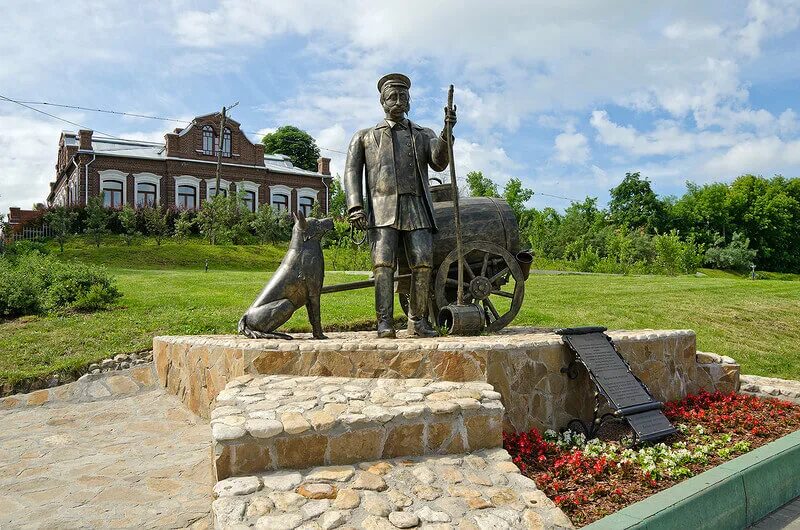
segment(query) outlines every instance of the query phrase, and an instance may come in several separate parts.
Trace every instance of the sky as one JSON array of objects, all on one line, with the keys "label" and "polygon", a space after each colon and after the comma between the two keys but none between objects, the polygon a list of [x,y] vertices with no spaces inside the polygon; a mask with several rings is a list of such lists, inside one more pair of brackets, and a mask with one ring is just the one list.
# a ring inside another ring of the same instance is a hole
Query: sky
[{"label": "sky", "polygon": [[[459,178],[477,169],[501,185],[514,176],[536,192],[529,206],[563,209],[572,201],[595,196],[602,207],[626,172],[641,171],[660,195],[681,195],[688,180],[700,183],[731,180],[744,173],[800,177],[800,0],[614,1],[408,1],[402,2],[274,0],[254,1],[27,1],[6,0],[0,22],[0,95],[17,101],[46,102],[135,113],[179,120],[164,121],[29,104],[35,108],[96,131],[119,137],[163,141],[164,134],[186,121],[239,101],[232,114],[253,141],[284,123],[308,130],[331,161],[333,174],[341,173],[348,141],[356,130],[374,125],[383,117],[375,82],[386,72],[403,72],[411,78],[411,120],[440,131],[448,84],[454,84],[457,115],[455,158]],[[80,128],[6,101],[0,101],[0,212],[45,201],[52,180],[60,131]]]}]

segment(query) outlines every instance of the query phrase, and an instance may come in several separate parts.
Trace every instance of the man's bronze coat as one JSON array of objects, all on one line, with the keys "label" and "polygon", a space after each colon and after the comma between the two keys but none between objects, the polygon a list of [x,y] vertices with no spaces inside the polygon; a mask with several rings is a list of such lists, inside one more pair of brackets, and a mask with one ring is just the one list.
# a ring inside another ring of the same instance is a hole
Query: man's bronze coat
[{"label": "man's bronze coat", "polygon": [[[395,223],[398,208],[397,177],[395,169],[393,144],[391,131],[387,122],[383,120],[375,126],[358,131],[353,137],[349,145],[343,182],[347,197],[347,207],[349,212],[358,207],[364,208],[364,191],[362,174],[366,174],[366,210],[369,228],[391,226]],[[417,178],[420,178],[423,191],[423,197],[434,231],[436,229],[428,180],[428,165],[435,171],[443,171],[448,166],[448,151],[446,141],[437,135],[430,129],[419,126],[409,120],[412,132],[415,159],[417,168]]]}]

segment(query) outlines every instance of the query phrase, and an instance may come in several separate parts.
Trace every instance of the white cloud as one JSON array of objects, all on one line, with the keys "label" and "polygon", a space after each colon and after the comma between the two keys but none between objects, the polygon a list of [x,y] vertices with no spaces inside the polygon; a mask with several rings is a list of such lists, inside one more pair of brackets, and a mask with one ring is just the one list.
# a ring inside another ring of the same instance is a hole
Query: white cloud
[{"label": "white cloud", "polygon": [[554,143],[555,153],[555,159],[561,162],[572,164],[583,164],[589,159],[590,153],[587,139],[582,133],[571,133],[565,132],[556,136]]},{"label": "white cloud", "polygon": [[777,137],[772,137],[753,139],[736,144],[723,154],[710,159],[703,166],[704,172],[717,177],[729,177],[747,173],[760,174],[767,176],[776,173],[791,175],[790,171],[796,174],[800,169],[800,140],[786,142]]},{"label": "white cloud", "polygon": [[630,126],[624,126],[610,121],[607,111],[595,110],[591,114],[590,123],[597,132],[597,140],[606,145],[618,147],[624,150],[626,154],[636,157],[656,155],[674,155],[692,153],[699,149],[714,149],[734,145],[743,136],[712,132],[689,132],[681,128],[676,122],[664,121],[657,123],[656,128],[649,132],[643,133]]}]

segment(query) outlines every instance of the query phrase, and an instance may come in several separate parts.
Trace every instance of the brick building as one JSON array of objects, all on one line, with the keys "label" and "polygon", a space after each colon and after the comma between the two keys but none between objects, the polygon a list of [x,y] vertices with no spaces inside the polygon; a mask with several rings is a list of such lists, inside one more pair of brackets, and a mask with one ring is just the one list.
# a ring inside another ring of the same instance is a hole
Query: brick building
[{"label": "brick building", "polygon": [[[125,204],[138,206],[159,204],[166,207],[197,208],[206,198],[214,194],[219,134],[220,113],[196,117],[188,127],[166,134],[164,143],[93,137],[93,131],[63,132],[60,139],[55,181],[51,183],[51,189],[47,201],[50,205],[85,205],[90,197],[102,195],[105,206],[117,208]],[[319,158],[317,172],[307,171],[293,166],[288,157],[283,155],[265,155],[263,145],[249,140],[235,120],[227,119],[222,145],[221,194],[244,192],[245,203],[253,210],[266,203],[282,210],[310,212],[314,204],[319,203],[322,210],[327,213],[331,178],[328,158]]]}]

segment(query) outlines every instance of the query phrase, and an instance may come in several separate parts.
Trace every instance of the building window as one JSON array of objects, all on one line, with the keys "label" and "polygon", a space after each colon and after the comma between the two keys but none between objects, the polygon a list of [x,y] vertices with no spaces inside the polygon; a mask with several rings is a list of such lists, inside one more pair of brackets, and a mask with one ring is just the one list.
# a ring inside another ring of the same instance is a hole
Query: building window
[{"label": "building window", "polygon": [[209,155],[213,154],[215,142],[215,138],[213,128],[209,125],[203,126],[202,133],[203,145],[202,150],[204,154]]},{"label": "building window", "polygon": [[188,185],[179,185],[177,188],[177,196],[176,207],[184,209],[196,209],[196,188]]},{"label": "building window", "polygon": [[244,191],[242,198],[244,204],[251,212],[255,212],[257,203],[256,198],[256,193],[252,191]]},{"label": "building window", "polygon": [[272,196],[272,207],[279,211],[288,211],[289,207],[289,196],[285,194],[274,193]]},{"label": "building window", "polygon": [[231,130],[227,128],[224,129],[222,152],[222,156],[227,157],[231,157],[231,141],[232,137],[231,134]]},{"label": "building window", "polygon": [[103,197],[103,205],[108,208],[121,208],[123,204],[123,184],[121,181],[111,180],[105,180],[103,183],[102,193]]},{"label": "building window", "polygon": [[[216,185],[208,185],[207,188],[207,199],[210,200],[216,195]],[[223,197],[227,197],[227,192],[228,190],[224,187],[221,186],[219,191],[219,195],[222,195]]]},{"label": "building window", "polygon": [[312,210],[314,205],[314,199],[310,197],[298,197],[298,207],[299,211],[303,213],[305,217],[306,216],[310,216]]},{"label": "building window", "polygon": [[137,184],[137,189],[136,204],[140,207],[154,207],[156,203],[157,186],[155,184],[142,182]]}]

